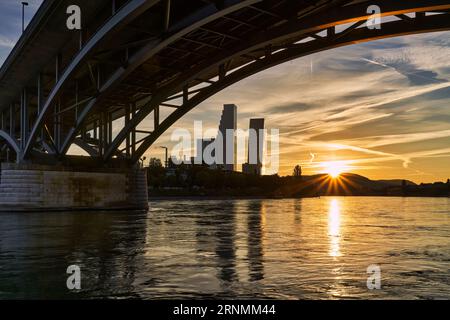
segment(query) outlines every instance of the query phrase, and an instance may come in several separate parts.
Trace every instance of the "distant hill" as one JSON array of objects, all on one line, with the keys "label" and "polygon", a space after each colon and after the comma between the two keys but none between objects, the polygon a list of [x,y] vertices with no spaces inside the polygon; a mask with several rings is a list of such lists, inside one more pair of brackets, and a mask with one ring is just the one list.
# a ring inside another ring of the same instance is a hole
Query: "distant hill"
[{"label": "distant hill", "polygon": [[[411,186],[416,186],[417,184],[409,180],[398,179],[386,180],[371,180],[368,178],[357,174],[349,173],[344,173],[340,175],[341,179],[352,181],[362,185],[371,186],[376,188],[378,187],[397,186],[402,186],[404,180],[406,181],[406,185]],[[305,179],[313,179],[328,178],[328,174],[317,174],[319,175],[304,176]]]},{"label": "distant hill", "polygon": [[402,186],[403,181],[406,181],[406,185],[411,186],[417,186],[417,184],[413,182],[408,180],[395,179],[393,180],[377,180],[375,181],[383,183],[389,186]]},{"label": "distant hill", "polygon": [[[394,188],[398,189],[402,187],[404,181],[400,179],[390,180],[370,180],[369,178],[356,174],[348,173],[344,173],[337,179],[333,179],[327,174],[321,174],[309,176],[303,176],[301,181],[296,182],[292,181],[279,189],[276,193],[286,195],[298,197],[303,196],[337,195],[382,195],[386,194],[386,190]],[[407,186],[417,186],[414,182],[405,179]]]}]

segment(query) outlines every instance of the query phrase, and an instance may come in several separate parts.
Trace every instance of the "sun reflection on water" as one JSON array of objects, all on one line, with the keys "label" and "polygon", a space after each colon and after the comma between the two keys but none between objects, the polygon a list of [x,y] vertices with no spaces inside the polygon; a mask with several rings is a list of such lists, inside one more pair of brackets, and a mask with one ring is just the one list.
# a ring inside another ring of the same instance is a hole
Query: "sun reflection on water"
[{"label": "sun reflection on water", "polygon": [[329,255],[332,257],[338,257],[341,255],[340,251],[341,217],[341,212],[340,203],[338,199],[332,199],[329,206],[328,225],[328,234],[330,241],[330,246]]}]

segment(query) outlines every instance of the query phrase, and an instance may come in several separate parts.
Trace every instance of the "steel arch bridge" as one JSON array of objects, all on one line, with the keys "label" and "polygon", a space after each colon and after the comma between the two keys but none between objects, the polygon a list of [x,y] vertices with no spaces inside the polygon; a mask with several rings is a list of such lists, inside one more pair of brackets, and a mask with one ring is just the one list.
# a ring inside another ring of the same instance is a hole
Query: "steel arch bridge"
[{"label": "steel arch bridge", "polygon": [[[70,0],[45,0],[0,70],[0,111],[1,115],[0,152],[18,162],[46,162],[68,160],[68,149],[73,143],[84,149],[95,162],[105,164],[117,159],[133,165],[159,137],[184,115],[206,99],[227,87],[258,72],[287,61],[321,51],[357,43],[391,37],[420,33],[450,30],[450,0],[316,0],[98,0],[94,1]],[[67,6],[76,4],[82,9],[82,30],[67,30]],[[368,28],[367,21],[371,16],[367,8],[375,4],[381,9],[382,21],[381,28]],[[139,130],[142,123],[150,126],[152,130]]]}]

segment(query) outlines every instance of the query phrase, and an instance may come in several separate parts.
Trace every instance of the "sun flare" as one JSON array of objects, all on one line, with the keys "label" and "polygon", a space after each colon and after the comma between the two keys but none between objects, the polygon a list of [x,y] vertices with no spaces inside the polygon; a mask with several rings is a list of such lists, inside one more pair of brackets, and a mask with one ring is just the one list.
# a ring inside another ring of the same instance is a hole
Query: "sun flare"
[{"label": "sun flare", "polygon": [[342,162],[325,162],[327,163],[323,163],[324,172],[334,179],[337,178],[349,168]]}]

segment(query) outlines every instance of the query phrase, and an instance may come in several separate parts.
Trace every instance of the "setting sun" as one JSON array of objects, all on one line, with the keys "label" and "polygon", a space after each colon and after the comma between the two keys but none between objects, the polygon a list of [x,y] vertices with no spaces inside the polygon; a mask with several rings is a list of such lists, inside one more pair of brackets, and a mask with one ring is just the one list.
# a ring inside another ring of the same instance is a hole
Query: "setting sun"
[{"label": "setting sun", "polygon": [[326,162],[324,163],[323,164],[324,172],[333,178],[337,178],[349,168],[342,162]]}]

